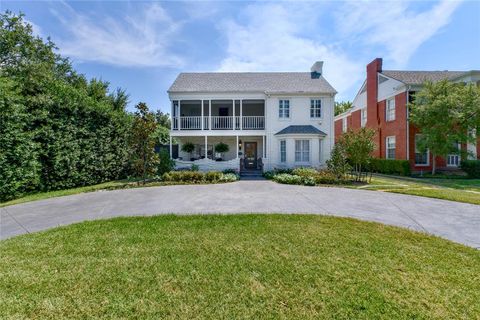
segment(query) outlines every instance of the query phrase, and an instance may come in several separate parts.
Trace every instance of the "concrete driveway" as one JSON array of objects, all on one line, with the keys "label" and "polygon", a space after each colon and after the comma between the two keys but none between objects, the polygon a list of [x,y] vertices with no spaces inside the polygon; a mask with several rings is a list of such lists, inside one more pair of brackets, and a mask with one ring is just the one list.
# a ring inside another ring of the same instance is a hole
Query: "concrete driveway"
[{"label": "concrete driveway", "polygon": [[277,184],[269,181],[241,181],[233,183],[212,185],[192,185],[155,187],[87,193],[44,200],[0,208],[0,239],[16,235],[38,231],[82,221],[120,216],[138,216],[170,213],[183,214],[229,213],[306,213],[350,217],[404,227],[437,235],[473,247],[480,248],[480,206],[469,204],[412,196],[380,192],[339,188],[309,187]]}]

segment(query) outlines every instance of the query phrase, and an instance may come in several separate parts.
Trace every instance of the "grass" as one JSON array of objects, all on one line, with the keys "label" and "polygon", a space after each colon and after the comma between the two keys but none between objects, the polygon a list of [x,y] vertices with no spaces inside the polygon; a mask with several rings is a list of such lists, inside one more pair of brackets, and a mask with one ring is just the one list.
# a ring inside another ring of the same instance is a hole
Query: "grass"
[{"label": "grass", "polygon": [[57,319],[61,318],[144,319],[174,318],[179,319],[373,319],[478,319],[480,312],[480,251],[434,237],[404,229],[350,219],[321,216],[287,215],[257,215],[207,216],[167,216],[124,218],[81,223],[44,232],[21,236],[0,242],[0,309],[4,318]]},{"label": "grass", "polygon": [[[174,185],[191,184],[193,183],[171,182],[156,181],[146,182],[146,184],[138,183],[138,179],[134,180],[127,179],[129,180],[122,180],[112,181],[94,185],[68,189],[45,192],[41,192],[30,194],[20,198],[3,202],[0,202],[0,208],[2,207],[34,201],[63,196],[73,195],[88,192],[133,188],[144,187],[161,186]],[[209,182],[202,182],[202,184],[209,184]],[[227,182],[215,182],[218,183],[229,183]]]},{"label": "grass", "polygon": [[480,179],[438,178],[420,178],[402,177],[379,175],[374,175],[370,184],[361,186],[354,186],[354,188],[382,191],[428,197],[462,202],[476,204],[480,204]]}]

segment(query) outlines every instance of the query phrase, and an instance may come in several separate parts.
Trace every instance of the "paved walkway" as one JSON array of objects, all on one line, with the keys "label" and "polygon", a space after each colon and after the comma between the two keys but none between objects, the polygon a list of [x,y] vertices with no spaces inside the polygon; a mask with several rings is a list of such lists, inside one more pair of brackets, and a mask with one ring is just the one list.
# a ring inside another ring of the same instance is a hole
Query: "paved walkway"
[{"label": "paved walkway", "polygon": [[234,183],[211,185],[192,185],[155,187],[87,193],[32,202],[0,208],[0,238],[4,239],[12,236],[82,221],[119,216],[135,216],[171,213],[183,214],[206,213],[308,213],[350,217],[404,227],[433,234],[480,249],[480,206],[475,205],[420,197],[372,191],[337,188],[310,187],[276,184],[270,181],[240,181]]}]

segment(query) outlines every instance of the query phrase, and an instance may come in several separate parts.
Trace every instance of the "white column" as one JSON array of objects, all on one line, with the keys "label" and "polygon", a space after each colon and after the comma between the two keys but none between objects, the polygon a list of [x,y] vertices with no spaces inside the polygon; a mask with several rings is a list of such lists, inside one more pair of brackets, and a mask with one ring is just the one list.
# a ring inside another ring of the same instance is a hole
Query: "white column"
[{"label": "white column", "polygon": [[266,158],[265,157],[265,135],[263,135],[262,138],[262,159]]},{"label": "white column", "polygon": [[205,134],[205,159],[209,158],[208,157],[208,148],[207,137]]},{"label": "white column", "polygon": [[212,118],[211,109],[211,101],[209,98],[208,102],[209,100],[209,130],[212,130],[212,125],[211,116]]},{"label": "white column", "polygon": [[204,111],[203,100],[201,100],[201,130],[204,130]]},{"label": "white column", "polygon": [[243,130],[243,112],[242,107],[243,101],[244,100],[240,99],[240,130]]},{"label": "white column", "polygon": [[178,130],[181,130],[181,100],[178,100]]},{"label": "white column", "polygon": [[232,99],[232,121],[233,119],[232,124],[232,130],[235,130],[235,99]]},{"label": "white column", "polygon": [[239,150],[239,137],[237,134],[236,139],[236,157],[238,160]]},{"label": "white column", "polygon": [[172,148],[172,137],[170,134],[170,139],[169,137],[170,143],[169,147],[170,153],[170,159],[173,159]]}]

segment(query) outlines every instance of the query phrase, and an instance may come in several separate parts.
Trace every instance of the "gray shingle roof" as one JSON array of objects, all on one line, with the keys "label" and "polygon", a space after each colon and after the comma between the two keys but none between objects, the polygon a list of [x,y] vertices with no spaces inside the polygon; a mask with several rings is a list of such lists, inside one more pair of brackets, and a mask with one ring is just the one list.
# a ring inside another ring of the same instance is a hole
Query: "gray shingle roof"
[{"label": "gray shingle roof", "polygon": [[321,76],[317,79],[312,79],[310,72],[240,72],[238,73],[180,73],[168,91],[169,93],[182,92],[256,92],[279,93],[336,93],[335,89]]},{"label": "gray shingle roof", "polygon": [[276,133],[275,135],[296,134],[314,134],[326,136],[326,135],[327,134],[311,125],[291,125]]},{"label": "gray shingle roof", "polygon": [[389,77],[400,81],[408,85],[422,85],[426,80],[430,81],[435,82],[446,79],[454,79],[468,73],[470,71],[409,71],[387,70],[383,70],[381,73]]}]

